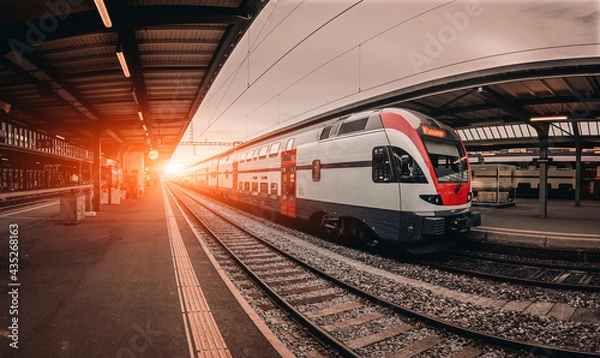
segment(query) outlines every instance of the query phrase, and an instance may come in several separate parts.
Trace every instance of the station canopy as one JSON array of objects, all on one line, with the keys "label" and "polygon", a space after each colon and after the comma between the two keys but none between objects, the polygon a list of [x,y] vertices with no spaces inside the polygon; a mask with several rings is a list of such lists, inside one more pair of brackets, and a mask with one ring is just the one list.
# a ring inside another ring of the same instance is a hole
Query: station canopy
[{"label": "station canopy", "polygon": [[[0,74],[0,102],[10,111],[0,110],[0,119],[65,138],[74,144],[91,149],[95,136],[101,135],[104,155],[115,158],[122,152],[157,150],[163,165],[169,160],[219,70],[252,21],[266,3],[262,0],[104,0],[111,24],[104,23],[93,0],[5,0],[0,2],[1,39]],[[540,122],[550,127],[548,145],[553,146],[574,146],[577,139],[583,147],[600,147],[600,57],[511,64],[497,68],[454,76],[416,85],[337,109],[335,115],[376,107],[397,106],[411,108],[430,115],[455,128],[470,150],[485,150],[537,146]],[[129,74],[128,78],[121,63],[126,63]],[[335,113],[324,113],[324,118]]]},{"label": "station canopy", "polygon": [[426,83],[383,96],[377,101],[383,105],[396,105],[411,108],[427,114],[455,128],[469,150],[479,151],[514,148],[537,147],[540,143],[538,131],[546,125],[548,133],[547,144],[552,147],[575,147],[577,141],[585,148],[600,148],[600,57],[556,61],[546,61],[505,66]]},{"label": "station canopy", "polygon": [[[48,0],[2,0],[0,4],[0,101],[2,105],[0,120],[63,138],[76,145],[93,150],[94,139],[100,136],[104,155],[115,158],[127,151],[158,151],[163,166],[173,153],[212,82],[236,44],[264,5],[264,0]],[[96,4],[104,5],[107,16],[103,19]]]}]

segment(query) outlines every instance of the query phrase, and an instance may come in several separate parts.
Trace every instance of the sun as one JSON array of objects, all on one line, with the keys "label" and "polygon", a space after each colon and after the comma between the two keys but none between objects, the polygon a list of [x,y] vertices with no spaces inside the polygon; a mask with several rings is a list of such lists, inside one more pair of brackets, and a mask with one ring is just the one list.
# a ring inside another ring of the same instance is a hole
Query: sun
[{"label": "sun", "polygon": [[173,177],[177,176],[181,173],[185,166],[181,163],[171,162],[169,162],[165,168],[165,172],[164,173],[166,177]]}]

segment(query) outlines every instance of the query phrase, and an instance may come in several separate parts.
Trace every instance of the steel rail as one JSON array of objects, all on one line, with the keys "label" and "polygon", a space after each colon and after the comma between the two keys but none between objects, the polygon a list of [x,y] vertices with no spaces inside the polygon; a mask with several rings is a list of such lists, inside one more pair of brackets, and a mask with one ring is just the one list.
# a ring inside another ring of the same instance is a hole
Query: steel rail
[{"label": "steel rail", "polygon": [[[513,276],[489,273],[472,269],[457,267],[448,264],[427,260],[420,260],[419,263],[427,265],[430,267],[453,273],[469,275],[491,280],[503,282],[508,282],[527,286],[540,287],[565,290],[575,290],[589,292],[600,292],[600,286],[586,285],[571,283],[545,281],[529,278],[524,278]],[[468,257],[472,260],[500,262],[512,265],[520,265],[523,267],[533,267],[541,270],[546,269],[556,269],[560,270],[560,268],[546,267],[539,265],[530,265],[527,263],[514,263],[507,261],[502,261],[501,259],[491,260],[487,258],[478,258]],[[586,271],[582,267],[575,270],[561,269],[569,271]],[[588,271],[583,273],[596,274],[593,272]],[[451,255],[459,256],[456,253]]]},{"label": "steel rail", "polygon": [[[313,322],[290,304],[255,273],[231,250],[227,246],[218,236],[214,231],[204,224],[203,220],[181,200],[178,201],[185,207],[211,236],[227,253],[246,274],[262,289],[285,311],[292,316],[295,320],[308,329],[315,338],[325,344],[331,347],[345,357],[360,358],[360,355]],[[248,231],[204,205],[188,194],[185,194],[190,198],[224,220],[228,223],[264,244],[273,250],[273,247]],[[279,249],[275,249],[276,253],[281,253]],[[285,257],[290,257],[286,253]]]},{"label": "steel rail", "polygon": [[[546,356],[557,356],[570,358],[581,357],[600,357],[600,352],[594,352],[576,351],[558,347],[534,343],[520,341],[477,331],[454,324],[445,321],[402,306],[377,296],[368,293],[353,285],[338,279],[322,271],[278,248],[249,232],[244,228],[217,212],[203,204],[188,193],[183,193],[193,200],[206,208],[219,217],[242,230],[265,244],[275,251],[292,260],[307,269],[351,292],[376,304],[382,307],[390,309],[400,314],[431,325],[437,328],[477,341],[481,341],[494,346],[515,351],[525,351],[531,354],[536,354]],[[356,354],[350,348],[349,354]],[[280,296],[273,292],[278,298],[284,300]],[[311,321],[307,318],[303,317],[302,320]],[[318,326],[316,331],[322,331]],[[267,284],[259,279],[265,286]],[[323,332],[328,336],[330,336],[327,332]],[[330,337],[334,340],[337,341],[334,337]]]}]

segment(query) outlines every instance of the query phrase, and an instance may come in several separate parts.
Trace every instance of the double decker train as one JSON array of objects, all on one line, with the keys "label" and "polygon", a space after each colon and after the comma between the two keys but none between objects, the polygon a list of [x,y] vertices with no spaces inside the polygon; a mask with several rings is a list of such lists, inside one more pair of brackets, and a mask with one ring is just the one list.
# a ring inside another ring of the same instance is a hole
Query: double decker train
[{"label": "double decker train", "polygon": [[180,180],[198,190],[235,203],[243,203],[259,209],[289,217],[305,220],[318,229],[339,238],[354,237],[372,246],[383,240],[400,244],[407,247],[438,241],[447,241],[451,233],[465,232],[481,223],[481,215],[471,209],[471,178],[465,147],[453,129],[426,115],[408,109],[388,108],[358,113],[322,122],[299,125],[275,132],[188,167]]}]

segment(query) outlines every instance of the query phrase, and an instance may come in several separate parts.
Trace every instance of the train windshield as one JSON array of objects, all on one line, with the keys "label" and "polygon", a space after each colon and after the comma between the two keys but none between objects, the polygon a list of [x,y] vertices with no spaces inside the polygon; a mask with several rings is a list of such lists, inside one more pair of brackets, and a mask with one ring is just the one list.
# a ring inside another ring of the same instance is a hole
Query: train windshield
[{"label": "train windshield", "polygon": [[439,183],[464,183],[468,182],[468,174],[467,157],[460,143],[455,143],[432,141],[425,140],[424,142],[428,152]]}]

